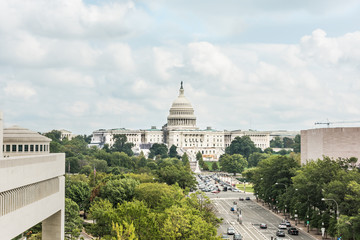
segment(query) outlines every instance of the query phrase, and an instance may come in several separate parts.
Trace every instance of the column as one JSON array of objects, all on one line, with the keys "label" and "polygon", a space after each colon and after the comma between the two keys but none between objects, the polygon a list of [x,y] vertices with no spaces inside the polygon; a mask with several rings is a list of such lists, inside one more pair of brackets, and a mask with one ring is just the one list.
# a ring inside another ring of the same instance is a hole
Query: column
[{"label": "column", "polygon": [[42,224],[42,240],[64,240],[64,214],[62,210],[59,211],[43,221]]}]

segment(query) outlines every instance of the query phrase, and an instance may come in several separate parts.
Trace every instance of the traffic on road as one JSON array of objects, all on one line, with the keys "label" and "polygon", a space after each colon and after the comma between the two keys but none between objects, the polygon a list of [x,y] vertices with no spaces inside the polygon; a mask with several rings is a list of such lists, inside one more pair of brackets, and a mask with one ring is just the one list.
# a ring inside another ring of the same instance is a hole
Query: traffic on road
[{"label": "traffic on road", "polygon": [[224,239],[258,240],[263,239],[276,239],[311,240],[316,239],[305,231],[302,231],[302,227],[292,226],[290,222],[281,218],[257,202],[253,194],[244,192],[236,188],[233,184],[227,183],[221,180],[220,177],[215,174],[210,176],[199,175],[197,176],[199,190],[206,192],[207,195],[212,201],[216,210],[216,215],[224,220],[218,229],[218,234]]}]

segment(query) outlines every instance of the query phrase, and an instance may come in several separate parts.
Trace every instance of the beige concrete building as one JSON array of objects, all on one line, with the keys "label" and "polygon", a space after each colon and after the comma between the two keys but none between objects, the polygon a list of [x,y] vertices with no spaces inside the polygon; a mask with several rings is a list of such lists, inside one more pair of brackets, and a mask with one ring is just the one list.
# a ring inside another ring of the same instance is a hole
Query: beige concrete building
[{"label": "beige concrete building", "polygon": [[[65,209],[64,202],[65,178],[64,180],[65,156],[63,153],[59,154],[49,154],[48,148],[49,140],[29,130],[17,127],[7,129],[3,132],[2,117],[2,113],[0,113],[0,144],[4,146],[0,150],[0,233],[0,239],[8,240],[13,238],[42,221],[42,239],[47,240],[64,240],[64,213]],[[32,144],[34,152],[29,151]],[[7,145],[10,145],[10,151],[7,151]],[[24,151],[26,145],[28,145],[28,151]],[[23,151],[18,151],[21,144]],[[42,145],[43,151],[40,151]]]},{"label": "beige concrete building", "polygon": [[246,131],[237,130],[235,131],[216,130],[209,127],[205,129],[199,129],[196,124],[196,118],[194,109],[191,103],[185,96],[182,82],[178,96],[173,102],[170,108],[166,124],[160,129],[153,127],[150,129],[140,130],[118,129],[112,129],[108,130],[102,129],[93,132],[93,136],[90,146],[97,146],[101,148],[106,144],[112,145],[114,143],[113,134],[126,134],[128,142],[134,143],[134,152],[139,154],[141,150],[146,154],[153,143],[161,143],[166,144],[169,148],[173,145],[176,146],[179,154],[187,153],[190,160],[195,160],[198,152],[202,153],[204,160],[213,161],[217,161],[221,155],[225,153],[225,148],[230,145],[232,140],[238,136],[249,136],[256,146],[262,149],[267,149],[270,145],[270,132]]},{"label": "beige concrete building", "polygon": [[[322,159],[323,156],[327,156],[335,159],[339,158],[346,158],[355,157],[360,159],[360,127],[340,127],[338,128],[322,128],[306,130],[301,130],[301,163],[306,165],[306,162],[311,160]],[[358,165],[360,162],[358,160]]]},{"label": "beige concrete building", "polygon": [[60,136],[60,140],[62,140],[66,138],[69,140],[70,140],[75,137],[78,136],[69,131],[64,129],[60,129],[62,130],[59,130],[61,134]]},{"label": "beige concrete building", "polygon": [[3,131],[3,151],[4,157],[19,156],[24,156],[44,154],[50,154],[50,145],[51,139],[48,138],[33,131],[28,130],[28,129],[17,126],[14,126],[9,128],[5,128]]}]

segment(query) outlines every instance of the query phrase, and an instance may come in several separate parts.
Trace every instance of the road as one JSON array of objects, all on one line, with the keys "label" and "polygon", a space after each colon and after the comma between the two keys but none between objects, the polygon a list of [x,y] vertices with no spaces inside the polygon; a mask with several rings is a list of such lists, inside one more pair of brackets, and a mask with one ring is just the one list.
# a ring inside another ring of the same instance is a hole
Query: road
[{"label": "road", "polygon": [[[224,219],[218,230],[219,235],[227,232],[228,226],[233,226],[237,232],[238,232],[242,235],[244,240],[250,240],[271,239],[271,237],[276,237],[276,231],[278,226],[282,219],[262,206],[256,203],[255,197],[251,194],[244,193],[222,192],[217,194],[209,193],[207,194],[213,201],[216,211],[217,216]],[[298,236],[289,235],[285,230],[286,236],[280,239],[304,240],[313,240],[316,239],[304,231],[300,231]],[[237,202],[237,208],[241,209],[242,219],[242,225],[237,221],[238,217],[238,213],[231,212],[230,209],[233,205],[233,201]],[[267,229],[259,229],[259,223],[266,223],[268,227]],[[252,200],[239,201],[240,196],[244,198],[249,196]],[[298,229],[302,230],[303,226],[298,226]]]}]

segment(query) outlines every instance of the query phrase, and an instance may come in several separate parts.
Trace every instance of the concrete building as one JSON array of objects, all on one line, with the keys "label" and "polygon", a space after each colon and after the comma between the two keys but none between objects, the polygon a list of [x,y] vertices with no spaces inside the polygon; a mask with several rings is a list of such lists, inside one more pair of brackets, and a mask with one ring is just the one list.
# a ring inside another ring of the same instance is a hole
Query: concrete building
[{"label": "concrete building", "polygon": [[170,108],[166,124],[160,129],[153,127],[150,129],[137,130],[121,129],[109,129],[111,130],[102,129],[94,131],[90,146],[97,146],[101,148],[106,144],[112,146],[114,142],[113,137],[114,134],[126,134],[128,142],[134,143],[134,152],[139,154],[141,150],[146,154],[153,143],[161,143],[166,144],[169,148],[173,145],[176,146],[179,154],[187,153],[190,160],[194,161],[198,152],[202,153],[204,160],[211,161],[217,161],[221,155],[225,153],[225,148],[229,146],[236,136],[249,136],[256,146],[262,149],[267,149],[270,145],[270,132],[246,131],[237,130],[233,131],[226,131],[216,130],[209,127],[205,129],[199,129],[196,124],[196,118],[194,109],[191,103],[185,96],[183,84],[181,84],[178,97],[173,102]]},{"label": "concrete building", "polygon": [[24,156],[44,154],[50,154],[50,145],[51,139],[48,138],[40,134],[18,126],[14,126],[9,128],[5,128],[3,131],[3,151],[4,157],[20,156]]},{"label": "concrete building", "polygon": [[[0,144],[4,147],[0,147],[0,238],[5,240],[12,239],[38,223],[42,222],[42,240],[64,240],[64,214],[65,208],[64,204],[65,188],[64,170],[65,166],[65,156],[63,153],[57,154],[50,154],[47,148],[42,147],[43,151],[40,151],[40,146],[48,146],[49,142],[47,138],[43,138],[35,133],[25,129],[17,127],[3,130],[2,113],[0,113]],[[25,150],[25,146],[33,145],[33,152],[19,151],[19,145],[23,145],[22,150]],[[6,145],[11,145],[9,152]],[[7,137],[4,142],[3,135]],[[38,151],[35,150],[38,145]],[[5,152],[1,151],[5,148]]]},{"label": "concrete building", "polygon": [[59,130],[61,134],[60,139],[60,140],[64,140],[62,139],[67,138],[69,140],[73,139],[72,138],[76,137],[76,135],[69,131],[64,129],[60,129],[62,130]]},{"label": "concrete building", "polygon": [[[335,159],[340,158],[346,158],[355,157],[360,159],[360,127],[340,127],[338,128],[322,128],[306,130],[301,130],[301,163],[305,165],[307,161],[322,159],[324,155]],[[359,159],[357,163],[358,164],[360,163]]]}]

